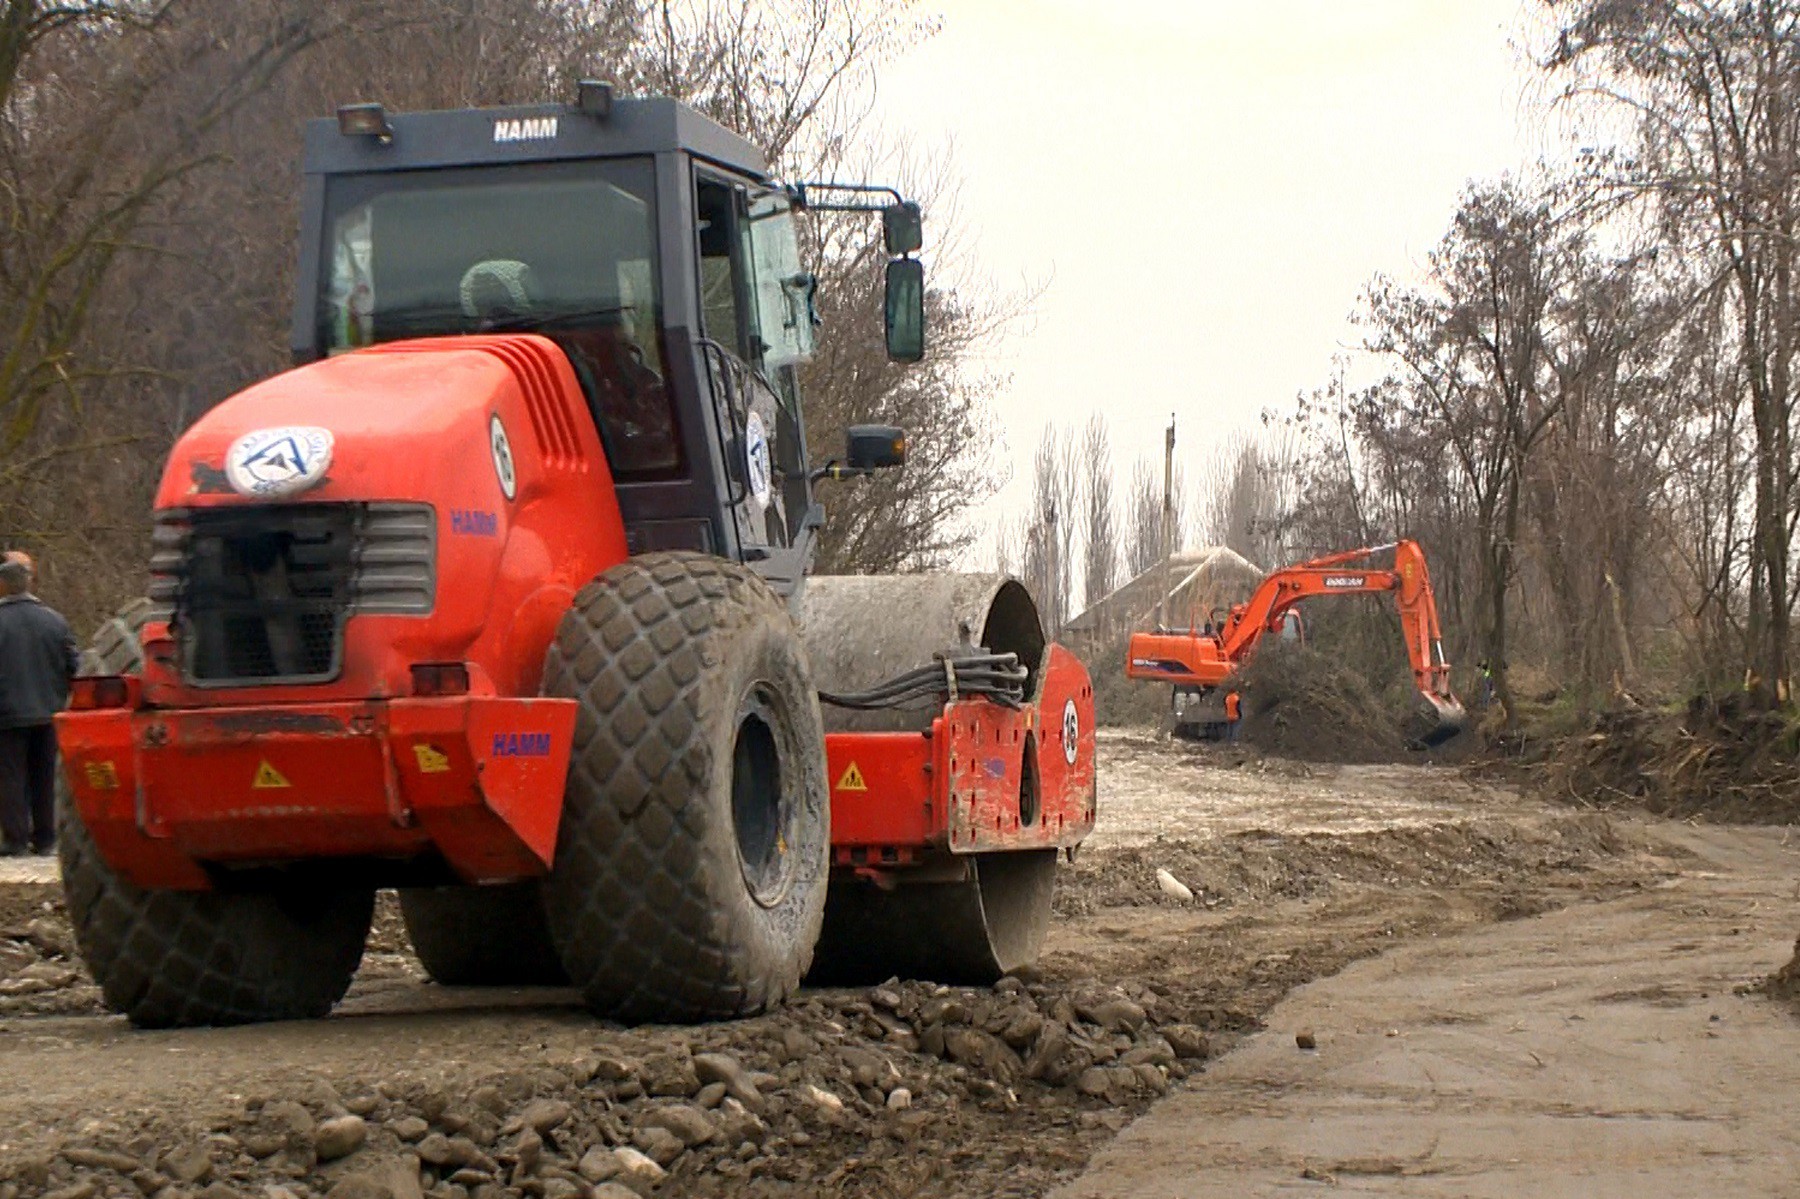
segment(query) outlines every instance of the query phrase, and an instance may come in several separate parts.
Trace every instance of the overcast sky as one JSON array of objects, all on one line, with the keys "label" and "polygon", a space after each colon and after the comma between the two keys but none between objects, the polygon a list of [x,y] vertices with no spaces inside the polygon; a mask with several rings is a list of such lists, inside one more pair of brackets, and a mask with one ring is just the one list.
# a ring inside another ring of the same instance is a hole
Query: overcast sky
[{"label": "overcast sky", "polygon": [[1030,461],[1046,419],[1077,426],[1097,407],[1108,413],[1121,479],[1138,454],[1160,454],[1161,429],[1176,412],[1181,458],[1198,462],[1209,444],[1327,381],[1333,356],[1356,338],[1346,317],[1372,273],[1409,274],[1446,229],[1464,180],[1518,169],[1547,151],[1532,74],[1516,47],[1530,6],[1526,0],[937,0],[943,31],[881,72],[878,113],[887,132],[909,131],[927,146],[953,141],[969,242],[982,270],[1003,288],[1048,280],[1032,316],[1006,341],[995,363],[1014,378],[997,408],[1013,478],[981,517],[983,528],[1027,505]]}]

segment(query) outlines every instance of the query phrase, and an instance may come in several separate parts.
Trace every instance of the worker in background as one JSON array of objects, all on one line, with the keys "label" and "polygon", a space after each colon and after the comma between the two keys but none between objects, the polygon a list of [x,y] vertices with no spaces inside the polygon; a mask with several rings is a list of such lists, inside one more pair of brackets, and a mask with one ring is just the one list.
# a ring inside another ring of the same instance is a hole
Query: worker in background
[{"label": "worker in background", "polygon": [[1478,670],[1480,674],[1484,706],[1491,706],[1494,700],[1495,690],[1494,676],[1490,661],[1484,657],[1478,663]]},{"label": "worker in background", "polygon": [[32,595],[36,572],[29,556],[14,551],[0,558],[0,857],[51,853],[55,845],[54,790],[57,750],[52,717],[67,704],[70,682],[78,670],[79,656],[71,630],[63,617]]},{"label": "worker in background", "polygon": [[1235,689],[1228,692],[1225,697],[1226,732],[1228,744],[1234,745],[1238,742],[1241,719],[1241,697]]}]

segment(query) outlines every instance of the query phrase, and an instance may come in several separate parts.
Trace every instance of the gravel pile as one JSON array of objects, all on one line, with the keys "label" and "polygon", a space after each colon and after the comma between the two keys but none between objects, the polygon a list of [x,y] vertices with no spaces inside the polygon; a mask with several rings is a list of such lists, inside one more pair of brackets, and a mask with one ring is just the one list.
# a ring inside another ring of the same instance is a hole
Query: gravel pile
[{"label": "gravel pile", "polygon": [[1199,1066],[1209,1052],[1207,1032],[1179,1019],[1155,990],[1107,986],[1091,979],[1055,986],[1008,978],[989,990],[893,982],[865,990],[816,992],[760,1021],[691,1029],[596,1030],[594,1050],[573,1059],[497,1068],[473,1087],[406,1073],[362,1083],[309,1078],[277,1093],[248,1095],[204,1130],[148,1126],[72,1133],[60,1147],[3,1164],[0,1199],[621,1199],[667,1189],[684,1194],[740,1194],[760,1183],[832,1183],[815,1176],[820,1160],[839,1160],[841,1170],[922,1147],[967,1114],[1055,1106],[1077,1127],[1115,1129]]}]

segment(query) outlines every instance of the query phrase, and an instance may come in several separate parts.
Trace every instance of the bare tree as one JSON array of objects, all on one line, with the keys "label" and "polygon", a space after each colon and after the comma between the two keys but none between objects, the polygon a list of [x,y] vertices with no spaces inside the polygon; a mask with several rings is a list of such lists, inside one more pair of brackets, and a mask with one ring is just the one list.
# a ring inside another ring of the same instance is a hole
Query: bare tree
[{"label": "bare tree", "polygon": [[1732,306],[1727,335],[1735,339],[1748,398],[1755,467],[1748,597],[1751,691],[1765,702],[1787,701],[1791,693],[1792,617],[1799,585],[1791,566],[1800,520],[1800,468],[1793,434],[1800,328],[1795,292],[1796,235],[1800,233],[1800,5],[1791,0],[1650,0],[1630,5],[1597,0],[1545,0],[1560,26],[1548,65],[1565,76],[1571,98],[1598,98],[1640,122],[1638,150],[1622,183],[1655,197],[1665,228],[1679,251],[1709,264],[1730,287]]},{"label": "bare tree", "polygon": [[1515,182],[1470,188],[1448,235],[1432,255],[1429,284],[1414,290],[1378,278],[1365,299],[1370,349],[1395,361],[1402,374],[1364,398],[1363,431],[1390,451],[1400,451],[1422,431],[1450,451],[1462,484],[1472,492],[1482,581],[1484,650],[1494,672],[1497,697],[1510,722],[1515,715],[1507,675],[1509,647],[1508,604],[1518,567],[1526,463],[1563,405],[1549,378],[1547,321],[1570,251],[1567,231],[1546,197],[1531,194]]},{"label": "bare tree", "polygon": [[1124,536],[1128,569],[1134,578],[1164,561],[1167,552],[1178,552],[1185,546],[1186,492],[1185,473],[1179,463],[1174,470],[1172,496],[1173,526],[1164,537],[1163,471],[1146,458],[1134,462],[1126,511],[1128,524]]},{"label": "bare tree", "polygon": [[1090,607],[1111,592],[1116,585],[1120,556],[1118,525],[1112,474],[1113,468],[1107,423],[1103,414],[1096,412],[1089,420],[1081,444],[1084,562],[1083,588],[1084,606]]},{"label": "bare tree", "polygon": [[1021,575],[1033,594],[1047,630],[1059,630],[1073,614],[1073,584],[1078,566],[1073,551],[1073,530],[1081,521],[1077,483],[1080,458],[1078,441],[1072,434],[1060,433],[1054,425],[1046,425],[1033,461],[1032,507],[1018,536],[1022,550]]}]

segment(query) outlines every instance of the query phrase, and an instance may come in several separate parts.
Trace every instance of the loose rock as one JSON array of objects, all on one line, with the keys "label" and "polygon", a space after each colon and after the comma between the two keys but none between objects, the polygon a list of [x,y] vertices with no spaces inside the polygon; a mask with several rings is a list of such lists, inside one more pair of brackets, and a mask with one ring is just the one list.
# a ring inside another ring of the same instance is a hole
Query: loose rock
[{"label": "loose rock", "polygon": [[629,1188],[620,1184],[611,1182],[604,1182],[592,1189],[591,1199],[639,1199],[638,1194]]},{"label": "loose rock", "polygon": [[583,1155],[577,1165],[577,1172],[592,1183],[601,1183],[619,1173],[621,1166],[613,1153],[600,1144],[589,1148]]},{"label": "loose rock", "polygon": [[188,1185],[205,1182],[211,1177],[213,1164],[209,1150],[202,1144],[190,1144],[175,1148],[163,1156],[160,1165],[163,1172],[179,1184]]},{"label": "loose rock", "polygon": [[367,1138],[367,1125],[362,1117],[350,1114],[326,1120],[317,1126],[313,1139],[315,1153],[320,1161],[330,1161],[345,1157],[362,1147]]},{"label": "loose rock", "polygon": [[695,1061],[687,1053],[665,1053],[646,1059],[644,1085],[646,1090],[651,1096],[688,1098],[699,1090],[701,1084],[697,1075]]},{"label": "loose rock", "polygon": [[708,1084],[723,1084],[727,1089],[727,1093],[753,1111],[758,1110],[763,1102],[758,1088],[751,1079],[748,1072],[736,1058],[724,1053],[703,1053],[693,1057],[692,1066],[699,1081]]},{"label": "loose rock", "polygon": [[678,1136],[663,1127],[652,1125],[635,1129],[632,1138],[635,1146],[660,1167],[665,1167],[686,1150],[686,1145]]},{"label": "loose rock", "polygon": [[327,1199],[395,1199],[387,1181],[367,1173],[360,1172],[347,1175],[334,1184],[327,1193]]},{"label": "loose rock", "polygon": [[72,1165],[90,1168],[105,1169],[128,1175],[139,1166],[138,1161],[129,1155],[95,1148],[75,1147],[66,1149],[60,1155]]},{"label": "loose rock", "polygon": [[1075,1087],[1081,1094],[1098,1098],[1106,1098],[1112,1086],[1112,1081],[1107,1070],[1102,1067],[1089,1067],[1081,1072],[1075,1083]]},{"label": "loose rock", "polygon": [[1142,1026],[1147,1018],[1143,1006],[1126,999],[1118,998],[1091,1004],[1077,1003],[1077,1012],[1081,1017],[1110,1031],[1134,1032]]},{"label": "loose rock", "polygon": [[803,1084],[799,1089],[801,1096],[821,1109],[833,1113],[842,1112],[844,1105],[842,1099],[834,1093],[811,1084]]},{"label": "loose rock", "polygon": [[423,1118],[407,1116],[389,1122],[387,1127],[401,1142],[412,1143],[420,1141],[429,1131],[429,1125]]},{"label": "loose rock", "polygon": [[796,1028],[789,1027],[783,1029],[781,1033],[783,1052],[788,1061],[798,1061],[806,1059],[818,1051],[818,1045],[814,1040]]},{"label": "loose rock", "polygon": [[717,1129],[705,1112],[691,1106],[678,1104],[652,1110],[641,1119],[641,1127],[664,1129],[678,1138],[684,1146],[690,1148],[710,1142],[717,1136]]},{"label": "loose rock", "polygon": [[571,1105],[560,1100],[548,1099],[538,1099],[530,1103],[503,1126],[502,1132],[513,1132],[523,1128],[529,1128],[540,1134],[552,1131],[565,1123],[572,1113]]},{"label": "loose rock", "polygon": [[1159,887],[1163,893],[1171,898],[1183,903],[1192,901],[1194,892],[1166,869],[1158,868],[1155,876]]},{"label": "loose rock", "polygon": [[63,1187],[46,1193],[40,1199],[91,1199],[98,1192],[98,1185],[91,1179],[86,1179],[69,1186]]},{"label": "loose rock", "polygon": [[1158,1031],[1180,1059],[1202,1060],[1210,1056],[1210,1040],[1205,1032],[1191,1024],[1173,1024],[1164,1026]]},{"label": "loose rock", "polygon": [[636,1149],[629,1147],[620,1147],[614,1150],[614,1155],[620,1167],[619,1177],[629,1184],[633,1182],[654,1184],[662,1179],[666,1173],[660,1164]]}]

